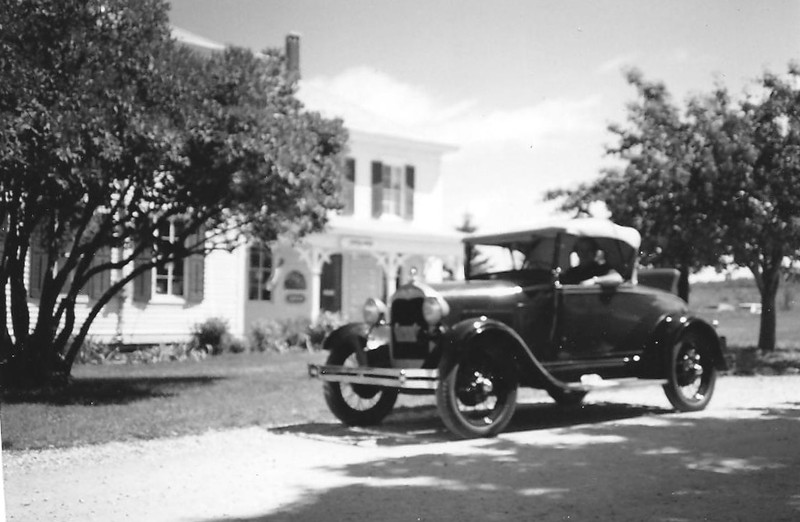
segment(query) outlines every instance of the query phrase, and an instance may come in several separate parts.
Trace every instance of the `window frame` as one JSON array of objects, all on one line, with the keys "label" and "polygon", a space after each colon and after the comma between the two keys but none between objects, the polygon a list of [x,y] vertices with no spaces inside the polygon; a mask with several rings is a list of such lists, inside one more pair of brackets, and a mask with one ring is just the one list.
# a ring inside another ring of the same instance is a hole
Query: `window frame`
[{"label": "window frame", "polygon": [[[171,261],[161,266],[153,267],[152,271],[151,292],[152,297],[159,300],[186,299],[187,293],[187,265],[188,257],[177,261]],[[164,237],[161,230],[156,231],[160,238],[166,238],[171,244],[175,244],[178,234],[178,228],[181,224],[175,220],[170,220],[168,235]],[[180,265],[180,293],[175,293],[175,270],[177,265]],[[159,282],[163,280],[166,281],[166,292],[159,291]],[[167,272],[164,274],[159,273],[163,270]]]},{"label": "window frame", "polygon": [[[247,300],[254,302],[273,302],[274,298],[274,291],[267,286],[273,275],[275,270],[274,261],[274,255],[271,248],[266,245],[256,243],[247,246]],[[255,250],[258,250],[259,258],[259,262],[257,267],[253,267],[253,255]],[[256,297],[253,296],[254,289],[257,293]],[[263,262],[268,259],[268,266]],[[256,273],[255,281],[253,277]]]}]

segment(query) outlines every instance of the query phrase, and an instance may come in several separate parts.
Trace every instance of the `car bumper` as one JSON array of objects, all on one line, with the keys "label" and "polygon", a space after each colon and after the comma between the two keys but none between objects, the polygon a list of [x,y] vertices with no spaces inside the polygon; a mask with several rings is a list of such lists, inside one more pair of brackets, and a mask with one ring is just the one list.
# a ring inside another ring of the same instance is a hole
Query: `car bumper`
[{"label": "car bumper", "polygon": [[310,377],[329,382],[345,382],[355,384],[371,385],[401,389],[432,390],[436,389],[439,378],[439,369],[405,369],[339,366],[308,364],[308,372]]}]

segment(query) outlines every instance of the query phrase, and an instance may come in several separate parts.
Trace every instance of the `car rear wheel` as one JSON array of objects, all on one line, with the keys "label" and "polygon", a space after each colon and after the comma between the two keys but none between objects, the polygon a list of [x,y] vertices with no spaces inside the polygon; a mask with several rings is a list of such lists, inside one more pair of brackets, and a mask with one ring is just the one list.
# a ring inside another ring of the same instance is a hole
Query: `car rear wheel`
[{"label": "car rear wheel", "polygon": [[675,409],[686,412],[702,410],[706,407],[712,396],[716,381],[717,371],[715,367],[711,348],[707,340],[696,332],[689,331],[682,335],[672,349],[668,378],[668,382],[664,386],[666,396]]},{"label": "car rear wheel", "polygon": [[438,410],[446,427],[453,433],[462,438],[490,437],[500,432],[509,424],[516,406],[517,388],[516,376],[512,366],[487,350],[478,348],[464,352],[444,361],[440,369],[440,379],[436,392]]},{"label": "car rear wheel", "polygon": [[[332,413],[345,424],[352,426],[365,426],[378,424],[393,410],[399,392],[395,389],[368,385],[325,381],[323,387],[325,400]],[[333,347],[327,361],[327,365],[358,367],[358,362],[354,347],[350,344],[342,344]]]}]

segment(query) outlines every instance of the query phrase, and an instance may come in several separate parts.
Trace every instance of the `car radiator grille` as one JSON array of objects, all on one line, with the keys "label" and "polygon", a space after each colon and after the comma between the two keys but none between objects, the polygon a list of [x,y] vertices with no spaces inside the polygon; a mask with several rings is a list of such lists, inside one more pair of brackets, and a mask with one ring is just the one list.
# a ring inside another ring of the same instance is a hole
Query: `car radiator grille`
[{"label": "car radiator grille", "polygon": [[426,325],[422,313],[423,298],[397,300],[393,301],[390,315],[392,324],[392,354],[394,359],[425,359],[428,354],[428,345],[425,333]]}]

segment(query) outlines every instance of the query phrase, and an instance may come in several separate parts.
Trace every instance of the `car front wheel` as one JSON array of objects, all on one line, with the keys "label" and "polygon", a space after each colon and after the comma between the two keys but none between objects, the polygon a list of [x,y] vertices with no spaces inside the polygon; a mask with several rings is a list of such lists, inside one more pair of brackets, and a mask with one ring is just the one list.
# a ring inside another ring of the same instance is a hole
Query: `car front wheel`
[{"label": "car front wheel", "polygon": [[[378,424],[393,410],[399,392],[395,389],[368,385],[325,381],[323,387],[325,400],[332,413],[345,424],[352,426],[365,426]],[[345,343],[333,347],[327,361],[327,365],[358,367],[358,363],[354,347],[350,344]]]},{"label": "car front wheel", "polygon": [[446,427],[453,433],[462,438],[470,438],[494,436],[505,428],[511,420],[516,406],[517,384],[513,367],[488,351],[481,349],[474,349],[456,355],[443,363],[440,369],[440,380],[436,393],[438,410]]},{"label": "car front wheel", "polygon": [[711,348],[707,340],[697,333],[689,331],[680,337],[672,349],[667,383],[664,386],[666,396],[675,409],[685,412],[702,410],[706,407],[712,396],[715,385],[717,372],[714,363]]}]

